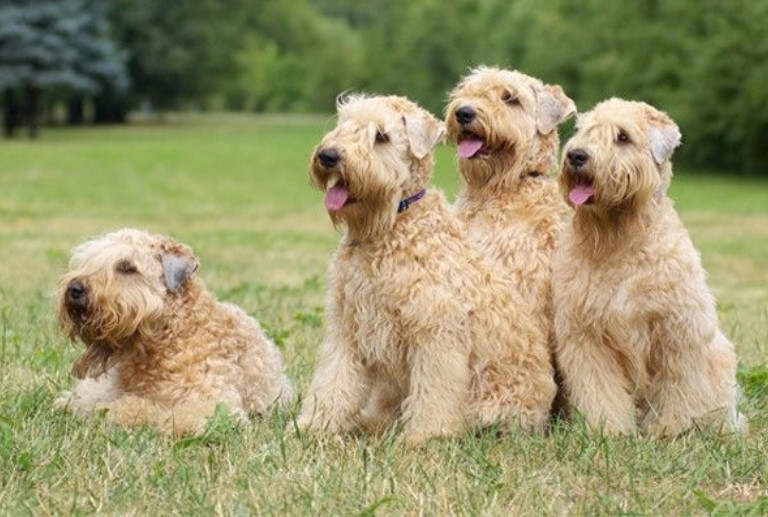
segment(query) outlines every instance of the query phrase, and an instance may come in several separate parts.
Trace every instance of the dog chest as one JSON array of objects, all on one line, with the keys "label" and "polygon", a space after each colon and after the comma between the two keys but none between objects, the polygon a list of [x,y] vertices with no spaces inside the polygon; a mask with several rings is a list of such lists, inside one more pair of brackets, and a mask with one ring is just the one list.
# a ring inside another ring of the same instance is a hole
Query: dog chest
[{"label": "dog chest", "polygon": [[438,329],[449,328],[466,316],[468,304],[462,302],[465,290],[458,281],[450,281],[452,275],[422,267],[411,257],[394,257],[390,260],[362,261],[346,271],[338,287],[342,292],[340,299],[342,325],[367,361],[392,363],[402,361],[407,352]]}]

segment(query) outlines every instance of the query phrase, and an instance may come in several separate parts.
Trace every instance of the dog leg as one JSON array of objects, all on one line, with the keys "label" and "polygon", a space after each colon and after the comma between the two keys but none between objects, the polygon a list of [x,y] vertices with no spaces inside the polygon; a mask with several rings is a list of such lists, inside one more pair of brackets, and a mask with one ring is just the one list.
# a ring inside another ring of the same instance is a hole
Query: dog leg
[{"label": "dog leg", "polygon": [[368,398],[360,411],[359,419],[360,427],[371,433],[383,433],[396,422],[400,409],[400,404],[403,400],[403,389],[395,379],[389,376],[375,365],[367,370],[367,382],[370,387]]},{"label": "dog leg", "polygon": [[369,397],[360,414],[360,424],[367,432],[374,433],[381,433],[385,431],[396,421],[402,400],[402,390],[400,386],[391,379],[380,379],[377,381],[374,370],[371,377],[371,389]]},{"label": "dog leg", "polygon": [[[642,422],[642,430],[647,434],[658,437],[668,437],[675,436],[695,426],[710,426],[728,432],[746,432],[746,419],[737,410],[738,388],[735,377],[736,367],[736,358],[731,344],[719,329],[714,329],[714,336],[701,335],[700,329],[708,327],[675,324],[675,328],[667,329],[664,334],[668,341],[656,345],[657,355],[654,366],[658,376],[651,382],[652,388],[647,396],[649,408]],[[705,343],[692,349],[690,343]]]},{"label": "dog leg", "polygon": [[578,341],[572,336],[561,341],[559,360],[571,405],[583,414],[589,426],[594,429],[601,429],[610,434],[628,434],[636,431],[636,413],[633,395],[634,390],[615,356],[615,352],[604,346],[590,342]]},{"label": "dog leg", "polygon": [[150,400],[135,396],[126,396],[102,407],[108,410],[107,419],[112,422],[125,426],[134,426],[149,425],[157,427],[161,432],[178,437],[202,434],[205,430],[209,419],[215,414],[216,408],[219,404],[226,405],[236,419],[242,423],[247,422],[248,418],[241,408],[231,406],[225,401],[208,399],[204,400],[186,400],[171,407],[164,407]]},{"label": "dog leg", "polygon": [[317,369],[303,403],[302,410],[297,420],[297,424],[300,429],[308,429],[336,433],[348,431],[356,426],[355,418],[361,406],[367,385],[364,367],[349,344],[340,344],[329,339],[324,342],[319,358]]},{"label": "dog leg", "polygon": [[120,397],[121,393],[116,384],[116,371],[112,369],[94,378],[85,378],[77,382],[77,383],[72,391],[65,391],[60,394],[54,402],[54,407],[57,409],[67,410],[78,415],[85,415],[95,410],[100,409]]},{"label": "dog leg", "polygon": [[525,371],[515,357],[497,361],[493,366],[483,368],[474,375],[477,384],[472,391],[474,396],[471,402],[471,408],[478,427],[486,427],[496,424],[500,425],[507,433],[522,430],[533,432],[543,432],[550,417],[550,411],[557,387],[554,382],[551,372],[546,369],[539,370],[529,363],[529,370]]},{"label": "dog leg", "polygon": [[410,380],[409,393],[403,404],[402,417],[405,423],[405,439],[409,445],[418,445],[433,437],[454,435],[460,431],[465,424],[466,405],[469,389],[470,370],[469,365],[469,355],[460,341],[452,343],[438,336],[430,335],[426,340],[411,343],[412,349],[410,360]]}]

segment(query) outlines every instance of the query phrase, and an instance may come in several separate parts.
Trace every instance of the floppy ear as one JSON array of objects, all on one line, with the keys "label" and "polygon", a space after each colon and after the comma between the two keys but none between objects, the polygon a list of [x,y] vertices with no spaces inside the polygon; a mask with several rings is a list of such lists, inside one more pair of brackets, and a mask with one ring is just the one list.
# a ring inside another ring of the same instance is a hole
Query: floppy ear
[{"label": "floppy ear", "polygon": [[681,140],[681,134],[677,125],[671,122],[663,125],[652,125],[648,132],[650,150],[656,163],[660,165],[670,159],[676,147],[680,146]]},{"label": "floppy ear", "polygon": [[403,116],[403,120],[406,129],[406,133],[411,153],[418,159],[422,159],[429,154],[445,135],[445,127],[443,123],[431,115],[426,113],[421,114]]},{"label": "floppy ear", "polygon": [[533,88],[537,98],[536,119],[537,129],[540,134],[545,135],[557,128],[557,126],[566,120],[576,112],[576,106],[573,100],[570,99],[559,85],[546,85],[542,88]]},{"label": "floppy ear", "polygon": [[186,282],[198,268],[198,263],[194,258],[170,253],[164,253],[161,259],[163,270],[163,279],[165,284],[169,291],[175,292],[186,283]]}]

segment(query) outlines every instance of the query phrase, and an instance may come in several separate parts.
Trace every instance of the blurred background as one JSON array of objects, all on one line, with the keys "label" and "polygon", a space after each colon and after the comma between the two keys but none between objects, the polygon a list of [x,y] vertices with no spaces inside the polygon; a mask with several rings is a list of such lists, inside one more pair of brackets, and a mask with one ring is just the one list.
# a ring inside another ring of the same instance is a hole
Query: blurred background
[{"label": "blurred background", "polygon": [[549,82],[561,84],[582,110],[611,95],[648,101],[669,112],[682,126],[685,144],[677,159],[688,167],[766,174],[768,141],[768,0],[638,0],[626,1],[580,0],[180,0],[2,0],[0,7],[0,75],[5,135],[34,134],[47,125],[120,124],[137,116],[162,118],[167,112],[212,111],[331,113],[335,96],[344,89],[406,94],[440,115],[448,89],[473,65],[490,64],[516,68]]}]

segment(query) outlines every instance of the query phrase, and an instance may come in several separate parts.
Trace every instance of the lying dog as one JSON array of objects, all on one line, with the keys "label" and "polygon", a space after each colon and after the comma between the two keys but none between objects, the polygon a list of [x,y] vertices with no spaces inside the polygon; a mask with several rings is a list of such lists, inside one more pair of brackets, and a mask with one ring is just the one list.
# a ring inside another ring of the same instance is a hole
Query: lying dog
[{"label": "lying dog", "polygon": [[132,229],[123,229],[85,243],[74,249],[69,271],[61,279],[59,293],[59,320],[70,339],[83,341],[87,349],[72,368],[79,380],[72,392],[64,392],[55,404],[80,415],[106,408],[108,418],[125,425],[151,424],[173,434],[195,434],[201,432],[218,404],[223,405],[241,421],[246,421],[249,413],[263,414],[273,406],[286,404],[291,398],[291,386],[283,371],[281,354],[253,318],[234,305],[218,302],[195,275],[199,263],[189,248],[166,237]]}]

